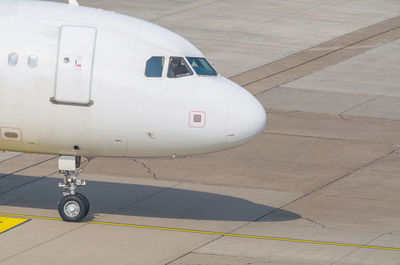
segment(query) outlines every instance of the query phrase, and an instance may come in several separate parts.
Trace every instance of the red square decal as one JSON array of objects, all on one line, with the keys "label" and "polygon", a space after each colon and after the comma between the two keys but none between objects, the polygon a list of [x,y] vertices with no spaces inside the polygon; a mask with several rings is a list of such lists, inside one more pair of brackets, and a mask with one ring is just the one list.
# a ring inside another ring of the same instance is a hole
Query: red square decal
[{"label": "red square decal", "polygon": [[189,116],[189,127],[192,128],[204,128],[206,125],[206,113],[203,111],[190,111]]},{"label": "red square decal", "polygon": [[195,114],[193,117],[193,121],[198,123],[201,122],[202,118],[201,120],[201,115]]}]

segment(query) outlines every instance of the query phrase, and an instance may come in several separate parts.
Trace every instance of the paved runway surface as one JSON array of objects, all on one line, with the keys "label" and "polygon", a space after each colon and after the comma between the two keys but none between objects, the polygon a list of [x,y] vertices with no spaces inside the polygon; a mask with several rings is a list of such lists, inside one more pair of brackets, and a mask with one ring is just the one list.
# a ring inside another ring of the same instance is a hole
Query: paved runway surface
[{"label": "paved runway surface", "polygon": [[201,49],[221,73],[242,85],[258,97],[269,113],[269,122],[263,133],[250,143],[235,149],[219,153],[182,159],[117,159],[95,158],[82,175],[89,185],[81,190],[91,200],[91,209],[85,222],[73,224],[60,221],[56,209],[61,193],[57,186],[60,180],[55,156],[4,152],[0,154],[0,264],[98,264],[253,265],[393,264],[400,265],[400,2],[396,0],[297,0],[289,1],[267,0],[172,0],[168,1],[154,0],[80,0],[81,4],[116,11],[146,19],[166,27],[186,37]]}]

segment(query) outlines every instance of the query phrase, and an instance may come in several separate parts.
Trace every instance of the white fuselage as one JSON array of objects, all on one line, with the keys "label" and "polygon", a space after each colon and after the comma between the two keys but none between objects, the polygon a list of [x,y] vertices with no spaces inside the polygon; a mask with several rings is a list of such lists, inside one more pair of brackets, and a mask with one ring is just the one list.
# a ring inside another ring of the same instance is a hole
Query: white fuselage
[{"label": "white fuselage", "polygon": [[[189,155],[219,151],[245,143],[264,128],[266,121],[265,111],[258,101],[244,89],[221,76],[200,76],[196,74],[178,78],[167,78],[169,57],[204,57],[201,52],[186,40],[163,28],[141,20],[106,11],[57,3],[38,1],[0,0],[0,129],[1,135],[0,150],[90,156],[156,157],[178,155]],[[145,76],[146,61],[153,56],[165,57],[165,63],[162,78],[150,78]],[[67,29],[75,27],[81,30],[66,41]],[[17,56],[17,63],[13,65],[11,56]],[[68,97],[76,95],[78,99],[70,101]],[[195,121],[193,115],[197,115],[201,121]],[[84,93],[79,95],[81,85]],[[71,56],[63,55],[71,52]]]}]

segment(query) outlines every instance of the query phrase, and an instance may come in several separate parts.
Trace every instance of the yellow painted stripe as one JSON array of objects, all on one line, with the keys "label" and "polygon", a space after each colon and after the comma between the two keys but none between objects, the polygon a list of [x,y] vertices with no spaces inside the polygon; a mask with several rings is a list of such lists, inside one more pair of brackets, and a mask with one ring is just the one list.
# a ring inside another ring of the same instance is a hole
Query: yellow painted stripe
[{"label": "yellow painted stripe", "polygon": [[[167,231],[182,232],[200,234],[241,238],[258,239],[277,241],[314,244],[336,246],[351,247],[369,249],[400,251],[400,248],[388,247],[377,246],[369,245],[363,245],[343,243],[322,241],[304,240],[300,239],[284,238],[277,237],[259,236],[253,235],[235,234],[218,232],[198,230],[184,229],[164,227],[129,224],[117,223],[112,222],[90,221],[82,222],[84,223],[122,227],[138,228],[147,229]],[[0,215],[24,218],[50,220],[62,221],[61,218],[46,217],[38,216],[15,214],[0,213]]]},{"label": "yellow painted stripe", "polygon": [[0,215],[0,234],[5,232],[22,224],[28,221],[30,220],[28,219],[15,218],[5,217],[1,217]]}]

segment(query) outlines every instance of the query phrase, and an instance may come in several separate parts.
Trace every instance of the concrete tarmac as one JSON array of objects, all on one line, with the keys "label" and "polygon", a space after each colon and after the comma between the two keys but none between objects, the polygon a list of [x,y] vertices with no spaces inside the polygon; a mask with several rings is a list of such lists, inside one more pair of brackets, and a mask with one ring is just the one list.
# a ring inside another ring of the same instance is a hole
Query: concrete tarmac
[{"label": "concrete tarmac", "polygon": [[[400,175],[399,52],[400,2],[396,0],[342,0],[246,1],[236,0],[138,1],[118,0],[84,1],[80,4],[117,11],[150,20],[183,35],[198,46],[224,75],[244,86],[258,97],[270,114],[266,129],[254,140],[238,148],[218,153],[187,158],[167,159],[121,159],[95,158],[81,175],[89,184],[80,190],[90,199],[91,207],[88,217],[83,223],[66,223],[58,220],[57,203],[62,193],[57,187],[61,177],[57,172],[57,157],[53,155],[24,154],[7,152],[0,154],[0,264],[89,264],[260,265],[391,264],[400,265]],[[20,224],[9,230],[5,225]]]}]

